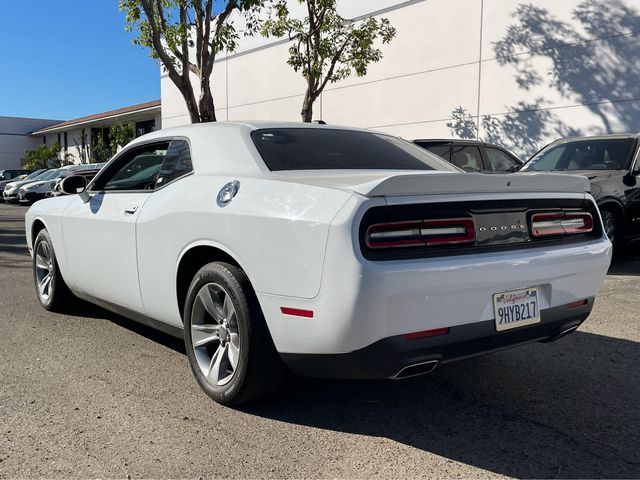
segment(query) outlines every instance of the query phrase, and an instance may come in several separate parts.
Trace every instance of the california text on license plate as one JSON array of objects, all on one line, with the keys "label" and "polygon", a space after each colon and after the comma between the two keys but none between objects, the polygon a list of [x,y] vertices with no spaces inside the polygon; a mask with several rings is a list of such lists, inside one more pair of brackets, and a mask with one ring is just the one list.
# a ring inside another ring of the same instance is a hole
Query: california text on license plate
[{"label": "california text on license plate", "polygon": [[537,288],[528,288],[497,293],[493,295],[494,310],[496,330],[501,331],[537,323],[541,322],[538,301],[539,297]]}]

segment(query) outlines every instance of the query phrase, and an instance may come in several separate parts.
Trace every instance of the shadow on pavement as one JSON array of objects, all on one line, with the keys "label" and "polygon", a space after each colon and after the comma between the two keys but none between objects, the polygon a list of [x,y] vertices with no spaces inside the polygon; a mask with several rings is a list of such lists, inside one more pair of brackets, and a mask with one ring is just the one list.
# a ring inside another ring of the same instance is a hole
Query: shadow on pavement
[{"label": "shadow on pavement", "polygon": [[119,326],[127,329],[141,336],[143,336],[153,341],[182,354],[186,354],[183,340],[164,333],[160,331],[102,308],[79,299],[76,299],[74,304],[69,306],[64,313],[66,315],[90,319],[107,320]]},{"label": "shadow on pavement", "polygon": [[356,382],[325,381],[299,378],[293,379],[279,397],[271,402],[246,408],[247,413],[280,421],[353,434],[385,438],[456,461],[504,475],[525,478],[590,478],[597,477],[636,478],[640,476],[640,455],[639,451],[640,413],[636,403],[640,395],[640,377],[637,366],[640,361],[640,349],[638,343],[586,333],[578,332],[554,344],[537,344],[444,366],[431,375],[403,381]]},{"label": "shadow on pavement", "polygon": [[608,273],[610,275],[623,275],[627,276],[634,275],[640,275],[640,242],[635,242],[628,246],[623,254],[616,256],[613,260]]}]

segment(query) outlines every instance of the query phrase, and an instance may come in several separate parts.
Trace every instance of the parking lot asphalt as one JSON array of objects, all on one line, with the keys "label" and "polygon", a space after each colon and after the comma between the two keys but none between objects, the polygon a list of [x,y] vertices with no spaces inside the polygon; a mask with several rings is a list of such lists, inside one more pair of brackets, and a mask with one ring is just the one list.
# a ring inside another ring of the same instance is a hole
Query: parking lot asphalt
[{"label": "parking lot asphalt", "polygon": [[539,478],[640,477],[640,256],[628,255],[614,263],[590,318],[577,332],[553,344],[535,344],[441,367],[430,375],[404,381],[346,382],[292,378],[277,397],[266,403],[235,410],[219,406],[202,393],[192,378],[182,342],[91,305],[82,304],[66,315],[48,313],[39,304],[33,288],[30,259],[24,241],[24,207],[0,204],[0,477],[238,477],[247,478],[324,477],[534,477]]}]

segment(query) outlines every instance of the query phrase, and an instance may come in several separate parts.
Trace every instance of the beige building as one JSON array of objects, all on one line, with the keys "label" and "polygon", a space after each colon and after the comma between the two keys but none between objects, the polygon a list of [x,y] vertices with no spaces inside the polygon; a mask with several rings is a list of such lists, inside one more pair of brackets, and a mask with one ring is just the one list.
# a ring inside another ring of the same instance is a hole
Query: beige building
[{"label": "beige building", "polygon": [[161,128],[162,124],[160,100],[156,100],[96,114],[54,124],[32,132],[31,137],[37,140],[35,144],[42,143],[50,145],[58,142],[61,147],[60,157],[77,163],[81,163],[84,136],[85,163],[93,157],[93,149],[98,136],[102,135],[109,146],[109,128],[115,124],[127,124],[131,121],[134,125],[136,137]]},{"label": "beige building", "polygon": [[21,167],[21,161],[26,151],[37,148],[39,140],[30,134],[35,130],[43,129],[55,124],[60,123],[60,120],[51,120],[30,118],[12,117],[0,116],[0,170],[7,169],[15,169]]},{"label": "beige building", "polygon": [[[633,131],[640,129],[640,0],[338,0],[339,11],[345,17],[355,19],[371,16],[386,16],[397,29],[397,38],[382,48],[385,59],[369,68],[368,76],[330,85],[315,105],[315,118],[335,123],[387,131],[407,138],[452,137],[479,138],[506,146],[524,158],[555,138],[567,135]],[[222,120],[266,119],[299,121],[305,84],[286,63],[289,41],[258,38],[242,39],[238,52],[219,58],[212,77],[218,118]],[[188,123],[189,119],[181,96],[166,75],[161,75],[162,121],[166,127]],[[300,9],[297,0],[291,0],[292,9]]]}]

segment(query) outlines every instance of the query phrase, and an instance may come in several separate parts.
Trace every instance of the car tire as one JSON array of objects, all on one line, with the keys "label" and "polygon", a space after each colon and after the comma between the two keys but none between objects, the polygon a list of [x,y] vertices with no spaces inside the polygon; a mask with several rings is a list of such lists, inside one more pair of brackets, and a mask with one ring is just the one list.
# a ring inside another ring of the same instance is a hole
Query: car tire
[{"label": "car tire", "polygon": [[186,297],[184,312],[184,326],[186,350],[193,373],[200,387],[216,402],[228,406],[251,402],[268,396],[277,390],[285,377],[285,368],[276,350],[254,291],[245,273],[239,268],[230,264],[214,262],[202,267],[193,278]]},{"label": "car tire", "polygon": [[45,309],[56,312],[61,312],[68,308],[76,298],[69,289],[64,280],[61,274],[58,264],[50,235],[46,229],[42,229],[37,235],[33,247],[33,269],[34,281],[37,295],[40,302]]},{"label": "car tire", "polygon": [[608,209],[602,209],[601,213],[604,229],[607,236],[610,240],[614,248],[614,252],[619,253],[622,249],[624,243],[622,238],[623,234],[621,222],[619,216],[614,212]]}]

